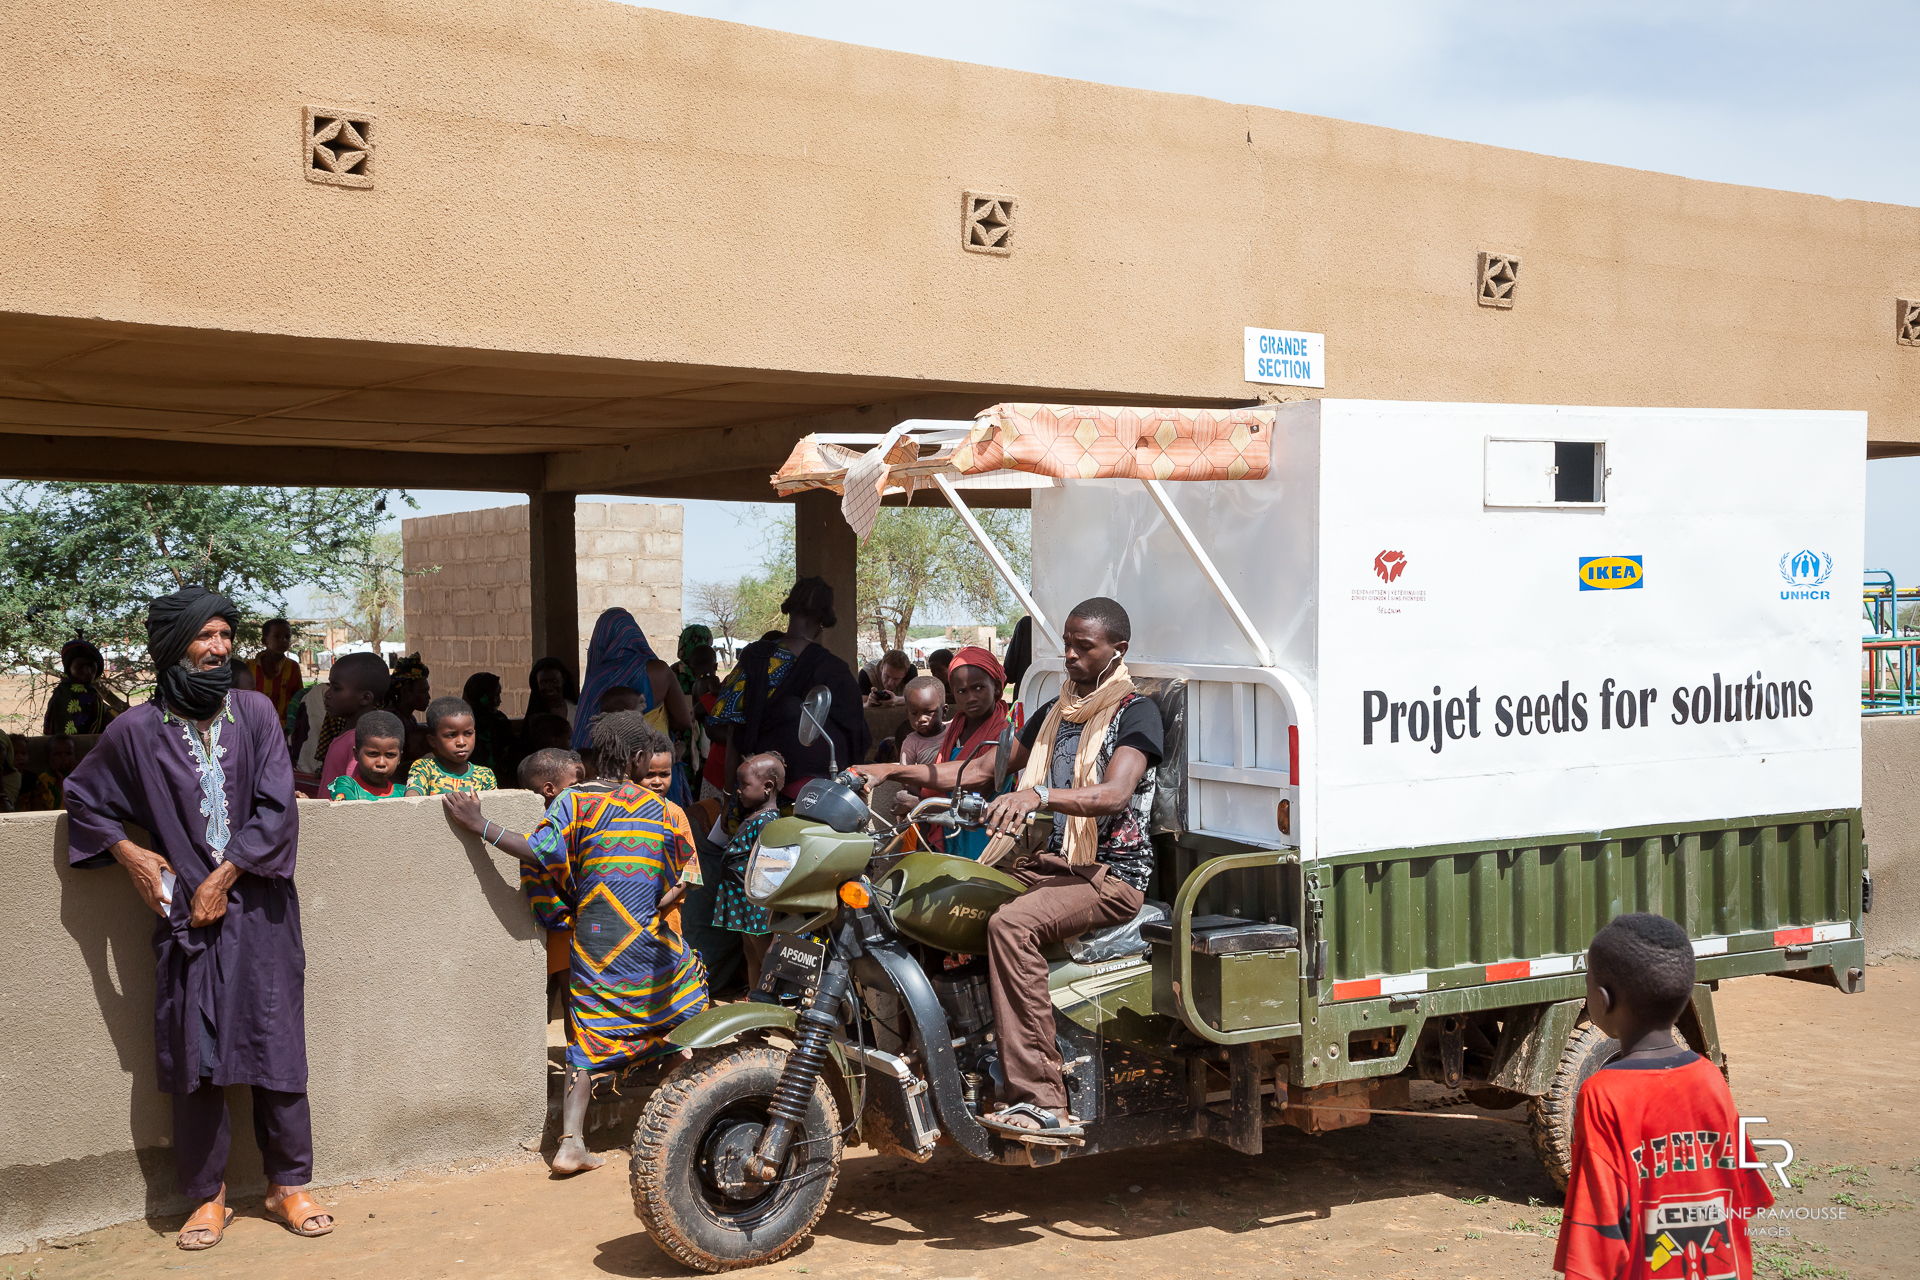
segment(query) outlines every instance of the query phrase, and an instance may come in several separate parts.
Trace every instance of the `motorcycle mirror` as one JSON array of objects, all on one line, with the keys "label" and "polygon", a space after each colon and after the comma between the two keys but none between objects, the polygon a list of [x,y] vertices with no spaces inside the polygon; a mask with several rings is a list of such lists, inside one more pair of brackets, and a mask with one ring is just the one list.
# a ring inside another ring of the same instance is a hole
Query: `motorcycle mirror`
[{"label": "motorcycle mirror", "polygon": [[824,684],[811,689],[803,699],[797,735],[801,744],[810,746],[826,733],[826,719],[831,706],[831,694]]},{"label": "motorcycle mirror", "polygon": [[1003,726],[996,745],[993,766],[993,787],[996,795],[1003,789],[1009,773],[1014,737],[1011,725]]},{"label": "motorcycle mirror", "polygon": [[825,685],[817,685],[808,691],[803,700],[797,735],[802,745],[810,746],[822,738],[827,739],[829,747],[829,775],[837,773],[838,768],[832,747],[832,740],[827,730],[827,720],[832,704],[832,695]]}]

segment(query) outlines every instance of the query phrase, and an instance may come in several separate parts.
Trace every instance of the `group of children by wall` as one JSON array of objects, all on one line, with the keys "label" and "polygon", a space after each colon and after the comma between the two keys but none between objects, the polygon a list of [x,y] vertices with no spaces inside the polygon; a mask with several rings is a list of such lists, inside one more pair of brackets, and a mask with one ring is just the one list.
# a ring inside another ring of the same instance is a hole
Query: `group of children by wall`
[{"label": "group of children by wall", "polygon": [[0,812],[27,812],[63,809],[65,781],[78,762],[77,744],[71,735],[62,732],[47,739],[45,770],[34,768],[31,762],[28,741],[25,736],[0,733]]}]

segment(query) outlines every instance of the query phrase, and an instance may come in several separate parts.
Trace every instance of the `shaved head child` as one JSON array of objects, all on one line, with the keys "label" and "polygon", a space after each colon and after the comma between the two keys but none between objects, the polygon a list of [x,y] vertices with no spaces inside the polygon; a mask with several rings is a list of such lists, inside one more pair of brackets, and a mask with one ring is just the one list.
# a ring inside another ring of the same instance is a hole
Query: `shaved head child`
[{"label": "shaved head child", "polygon": [[351,770],[356,749],[353,728],[366,713],[383,707],[390,689],[390,677],[386,663],[374,653],[352,653],[338,658],[330,670],[324,700],[325,717],[345,722],[328,746],[321,772],[321,785],[330,791],[331,783]]},{"label": "shaved head child", "polygon": [[1695,970],[1691,940],[1678,924],[1661,916],[1636,912],[1618,916],[1591,940],[1587,958],[1587,1016],[1592,1026],[1618,1044],[1618,1050],[1581,1085],[1576,1106],[1566,1201],[1554,1266],[1573,1280],[1596,1280],[1674,1274],[1752,1277],[1746,1218],[1774,1198],[1755,1169],[1750,1142],[1743,1150],[1737,1111],[1720,1068],[1690,1049],[1675,1033],[1675,1024],[1692,1000]]},{"label": "shaved head child", "polygon": [[385,710],[370,710],[361,715],[352,732],[355,748],[353,764],[348,772],[333,780],[328,788],[332,800],[367,801],[396,797],[403,794],[399,780],[405,737],[405,728],[397,716]]},{"label": "shaved head child", "polygon": [[539,794],[544,802],[549,804],[561,792],[584,781],[586,771],[582,758],[577,752],[563,748],[544,748],[529,755],[520,765],[518,776],[521,787]]},{"label": "shaved head child", "polygon": [[[552,877],[522,862],[520,869],[522,891],[538,924],[546,933],[546,961],[548,1004],[550,1012],[557,1003],[563,1018],[568,1007],[562,998],[570,965],[573,934],[571,912]],[[586,769],[580,754],[570,749],[549,747],[534,751],[520,764],[518,777],[521,787],[536,792],[548,806],[563,792],[585,781]]]}]

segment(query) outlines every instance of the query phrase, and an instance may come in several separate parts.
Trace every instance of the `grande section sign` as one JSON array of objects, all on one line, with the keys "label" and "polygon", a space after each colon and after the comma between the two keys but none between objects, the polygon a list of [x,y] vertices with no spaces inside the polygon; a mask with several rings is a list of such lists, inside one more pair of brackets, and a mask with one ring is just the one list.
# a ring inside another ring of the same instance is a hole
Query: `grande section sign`
[{"label": "grande section sign", "polygon": [[1325,388],[1325,339],[1323,334],[1247,327],[1244,331],[1244,374],[1246,382]]}]

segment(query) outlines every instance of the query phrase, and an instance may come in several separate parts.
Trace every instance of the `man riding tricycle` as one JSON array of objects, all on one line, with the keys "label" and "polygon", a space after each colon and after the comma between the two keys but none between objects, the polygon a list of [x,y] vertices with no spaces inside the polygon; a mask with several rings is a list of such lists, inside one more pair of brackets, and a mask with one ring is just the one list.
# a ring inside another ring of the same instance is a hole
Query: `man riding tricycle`
[{"label": "man riding tricycle", "polygon": [[[897,428],[865,455],[835,440],[802,442],[775,484],[858,493],[938,488],[980,538],[962,493],[1014,483],[1034,489],[1034,589],[983,544],[1033,618],[1038,655],[1024,685],[1025,732],[941,765],[834,767],[763,831],[744,874],[747,897],[772,912],[774,939],[755,1000],[707,1009],[670,1035],[692,1053],[645,1103],[631,1156],[636,1212],[662,1249],[689,1266],[714,1272],[777,1259],[801,1244],[829,1202],[846,1141],[922,1162],[943,1142],[983,1161],[1022,1166],[1199,1137],[1258,1154],[1274,1124],[1320,1133],[1405,1105],[1413,1082],[1432,1081],[1488,1107],[1528,1106],[1535,1146],[1550,1173],[1564,1182],[1575,1094],[1616,1046],[1583,1018],[1582,946],[1616,912],[1661,911],[1692,936],[1700,983],[1678,1025],[1693,1049],[1720,1064],[1711,990],[1724,977],[1774,972],[1860,990],[1866,895],[1850,628],[1843,604],[1774,594],[1751,574],[1689,575],[1687,560],[1732,564],[1768,531],[1850,574],[1860,567],[1858,443],[1828,415],[1748,413],[1712,421],[1752,455],[1718,454],[1718,485],[1680,512],[1664,500],[1659,460],[1680,412],[1309,402],[1254,410],[1112,410],[1000,405],[972,425]],[[1593,559],[1632,564],[1608,583],[1684,580],[1686,605],[1585,591]],[[941,790],[894,827],[869,812],[860,788],[881,777]],[[980,859],[902,850],[914,825],[989,830]],[[1586,471],[1572,487],[1531,470],[1536,459]],[[825,722],[825,692],[808,694],[802,729]]]}]

